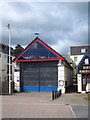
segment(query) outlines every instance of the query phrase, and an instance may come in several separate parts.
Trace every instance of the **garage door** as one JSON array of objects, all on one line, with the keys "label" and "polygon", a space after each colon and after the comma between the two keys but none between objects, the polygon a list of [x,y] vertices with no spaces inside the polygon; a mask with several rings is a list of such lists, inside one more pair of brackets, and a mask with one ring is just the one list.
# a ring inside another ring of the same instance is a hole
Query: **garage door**
[{"label": "garage door", "polygon": [[57,78],[58,73],[57,62],[33,62],[35,63],[31,62],[33,63],[22,63],[21,66],[21,91],[28,92],[51,92],[53,90],[57,90],[57,85],[58,85],[57,81],[58,77]]}]

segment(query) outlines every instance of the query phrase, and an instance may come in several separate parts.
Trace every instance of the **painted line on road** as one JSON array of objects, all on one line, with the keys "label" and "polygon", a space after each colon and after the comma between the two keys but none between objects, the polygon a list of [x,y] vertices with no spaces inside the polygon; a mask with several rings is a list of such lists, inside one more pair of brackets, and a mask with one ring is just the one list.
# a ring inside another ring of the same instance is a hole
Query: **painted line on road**
[{"label": "painted line on road", "polygon": [[74,117],[75,118],[76,118],[75,114],[70,104],[69,106]]},{"label": "painted line on road", "polygon": [[57,105],[67,106],[64,104],[53,104],[49,103],[45,104],[40,103],[42,104],[36,103],[3,103],[3,105],[7,104],[11,104],[9,105],[13,104],[17,104],[20,105],[18,104],[22,105],[20,104],[27,105],[54,105],[55,107],[55,105],[59,106]]},{"label": "painted line on road", "polygon": [[[29,101],[29,102],[33,100],[33,99],[28,100],[26,99],[2,99],[2,101]],[[45,100],[40,99],[40,100],[37,101],[49,101],[51,100],[43,99]]]},{"label": "painted line on road", "polygon": [[88,106],[88,104],[69,104],[72,106]]}]

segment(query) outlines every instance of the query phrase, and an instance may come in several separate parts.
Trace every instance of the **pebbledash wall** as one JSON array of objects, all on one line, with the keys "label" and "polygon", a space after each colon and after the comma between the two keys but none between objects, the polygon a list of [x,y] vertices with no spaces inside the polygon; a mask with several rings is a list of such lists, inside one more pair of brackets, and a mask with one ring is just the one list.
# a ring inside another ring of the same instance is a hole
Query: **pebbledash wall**
[{"label": "pebbledash wall", "polygon": [[19,54],[13,61],[14,62],[20,63],[20,91],[27,92],[47,92],[56,91],[61,89],[63,94],[64,93],[65,93],[67,88],[72,85],[73,82],[72,77],[73,76],[72,74],[73,70],[69,63],[65,60],[65,58],[58,53],[45,43],[37,37],[24,49],[24,51]]}]

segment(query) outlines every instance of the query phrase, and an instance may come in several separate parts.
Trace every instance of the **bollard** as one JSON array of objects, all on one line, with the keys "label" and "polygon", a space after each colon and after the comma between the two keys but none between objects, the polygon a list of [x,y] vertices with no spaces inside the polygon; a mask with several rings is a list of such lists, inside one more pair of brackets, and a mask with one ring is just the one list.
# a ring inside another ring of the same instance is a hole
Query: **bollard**
[{"label": "bollard", "polygon": [[57,97],[57,91],[55,91],[55,100]]},{"label": "bollard", "polygon": [[61,91],[61,96],[62,94],[62,89]]},{"label": "bollard", "polygon": [[57,99],[58,97],[58,90],[57,92]]},{"label": "bollard", "polygon": [[54,100],[54,91],[52,91],[52,100]]},{"label": "bollard", "polygon": [[59,91],[57,91],[57,99],[59,96]]},{"label": "bollard", "polygon": [[61,96],[61,88],[59,91],[59,96]]}]

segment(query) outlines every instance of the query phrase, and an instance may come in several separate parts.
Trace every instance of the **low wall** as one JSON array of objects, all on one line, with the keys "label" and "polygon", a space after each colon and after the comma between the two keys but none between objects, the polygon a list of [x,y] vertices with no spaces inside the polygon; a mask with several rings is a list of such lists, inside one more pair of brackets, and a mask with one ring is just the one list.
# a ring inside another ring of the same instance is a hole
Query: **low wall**
[{"label": "low wall", "polygon": [[[9,94],[9,82],[5,81],[2,81],[2,94]],[[15,92],[14,91],[14,84],[15,83],[11,82],[11,93]]]}]

